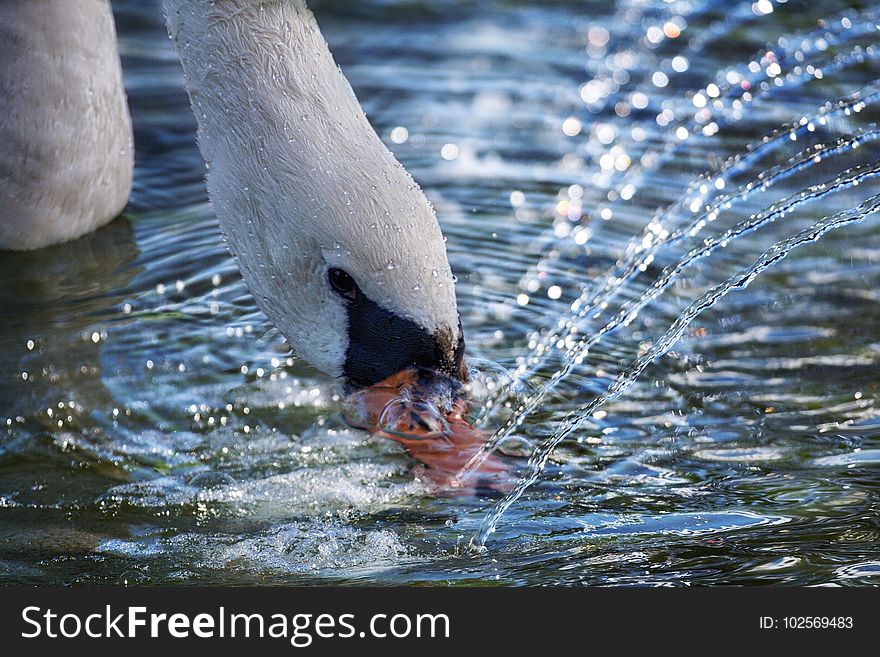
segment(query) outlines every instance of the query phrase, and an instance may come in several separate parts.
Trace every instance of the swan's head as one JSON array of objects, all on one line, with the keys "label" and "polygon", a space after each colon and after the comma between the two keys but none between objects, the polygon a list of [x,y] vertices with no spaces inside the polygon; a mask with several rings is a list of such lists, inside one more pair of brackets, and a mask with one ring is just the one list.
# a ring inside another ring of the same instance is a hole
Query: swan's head
[{"label": "swan's head", "polygon": [[[434,305],[440,311],[423,322],[416,319],[420,312],[404,297],[399,296],[393,291],[385,294],[380,290],[376,298],[371,297],[366,288],[375,286],[375,280],[369,281],[364,288],[350,272],[342,267],[330,266],[327,270],[327,282],[333,294],[342,301],[343,313],[335,313],[334,329],[337,334],[331,338],[345,343],[344,357],[335,364],[348,384],[356,387],[373,385],[408,367],[415,366],[434,369],[451,376],[461,377],[463,373],[464,340],[454,305],[444,308],[439,304],[449,303],[443,294],[416,304]],[[415,283],[422,289],[431,289]]]},{"label": "swan's head", "polygon": [[[327,374],[341,378],[351,387],[367,387],[411,366],[430,368],[461,379],[464,342],[456,301],[454,280],[447,258],[444,239],[432,209],[422,192],[391,154],[369,142],[369,159],[358,154],[361,141],[348,139],[345,156],[326,158],[318,153],[307,153],[304,161],[286,157],[284,148],[272,156],[273,146],[267,146],[267,167],[250,167],[251,157],[230,157],[223,166],[211,165],[207,182],[229,246],[249,288],[263,311],[291,344],[296,354]],[[320,176],[300,172],[318,168]]]},{"label": "swan's head", "polygon": [[407,204],[405,213],[394,207],[382,210],[384,197],[370,186],[364,203],[349,203],[346,199],[366,191],[343,185],[326,204],[317,221],[280,221],[277,229],[266,242],[261,262],[242,263],[253,256],[238,253],[246,279],[269,317],[293,346],[296,353],[323,371],[341,378],[351,387],[368,387],[410,366],[430,368],[461,379],[464,342],[457,309],[453,278],[446,258],[445,245],[431,210],[419,192],[420,204]]},{"label": "swan's head", "polygon": [[420,366],[459,376],[464,344],[457,311],[454,283],[439,226],[426,197],[373,131],[348,83],[333,60],[312,15],[301,0],[268,3],[251,0],[200,1],[166,0],[168,27],[180,55],[199,128],[199,145],[209,168],[207,185],[223,230],[245,280],[261,308],[304,360],[355,387],[372,385],[409,366]]}]

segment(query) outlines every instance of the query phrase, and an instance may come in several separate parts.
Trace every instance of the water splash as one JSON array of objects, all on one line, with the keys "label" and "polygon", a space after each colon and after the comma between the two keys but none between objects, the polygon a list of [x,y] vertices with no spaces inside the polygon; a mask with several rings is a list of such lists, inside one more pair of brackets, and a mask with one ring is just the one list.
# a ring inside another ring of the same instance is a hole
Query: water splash
[{"label": "water splash", "polygon": [[[621,192],[626,186],[637,191],[646,179],[688,145],[682,134],[714,138],[723,126],[741,121],[746,115],[744,103],[752,103],[758,98],[801,86],[813,81],[827,79],[834,73],[877,58],[878,52],[871,43],[855,45],[846,52],[826,54],[835,47],[876,34],[880,10],[872,8],[859,12],[847,11],[830,18],[819,28],[790,35],[756,53],[748,64],[719,70],[713,77],[715,90],[712,106],[719,117],[705,116],[706,108],[693,114],[694,98],[699,92],[689,92],[676,104],[686,109],[672,112],[675,117],[682,112],[687,118],[669,122],[660,148],[629,167],[616,184],[608,180],[609,196],[619,200],[632,197]],[[877,82],[830,107],[825,106],[812,116],[804,116],[790,127],[780,130],[726,163],[718,173],[696,180],[688,193],[705,186],[706,180],[726,182],[730,176],[746,169],[784,145],[786,139],[796,140],[834,117],[860,111],[877,96]],[[536,373],[559,340],[559,328],[566,331],[593,309],[592,304],[584,304],[585,291],[573,305],[585,309],[571,318],[562,317],[544,336],[532,340],[527,354],[518,358],[517,376],[524,380]],[[485,403],[477,423],[484,423],[505,397],[505,390],[501,389]],[[538,239],[543,245],[542,254],[553,254],[553,244],[562,240],[554,238],[551,231]],[[674,207],[662,213],[645,229],[663,229]],[[686,49],[697,52],[706,45],[713,31],[709,30]],[[535,272],[547,266],[546,255],[542,255],[538,263],[525,274],[525,279],[534,278]],[[688,204],[706,200],[704,194],[687,199]],[[747,14],[737,10],[735,21],[745,20]],[[637,248],[638,239],[627,248],[628,256]],[[616,277],[609,271],[604,278],[606,284]],[[708,132],[704,129],[708,125],[715,126]]]},{"label": "water splash", "polygon": [[[829,195],[858,185],[877,176],[880,171],[878,167],[863,166],[848,170],[830,181],[817,184],[781,200],[721,233],[703,240],[702,244],[692,249],[674,264],[666,267],[646,291],[635,301],[625,301],[615,316],[598,330],[580,339],[567,351],[563,365],[541,386],[518,405],[512,417],[498,429],[482,450],[465,465],[461,476],[469,474],[497,444],[523,423],[528,415],[539,406],[549,392],[581,363],[591,348],[600,342],[605,335],[632,321],[643,308],[660,294],[688,267],[697,260],[708,256],[715,250],[788,214],[802,205],[819,200]],[[699,214],[688,226],[678,229],[644,250],[645,254],[630,260],[619,276],[611,276],[609,281],[575,317],[579,319],[609,301],[620,287],[636,273],[661,245],[667,245],[695,235],[722,207],[730,208],[734,201],[746,199],[757,188],[766,189],[829,156],[852,149],[864,141],[877,139],[880,133],[872,130],[817,151],[803,153],[793,159],[788,165],[745,185],[738,194],[726,197]]]},{"label": "water splash", "polygon": [[[758,177],[739,187],[737,192],[717,196],[709,205],[705,191],[695,196],[690,194],[696,189],[703,188],[725,189],[735,173],[745,170],[789,140],[796,141],[797,136],[812,130],[815,124],[825,125],[830,116],[847,111],[860,111],[868,99],[876,99],[880,93],[875,91],[865,98],[850,101],[830,112],[822,112],[808,119],[802,119],[790,130],[784,130],[747,151],[745,155],[732,158],[716,173],[704,175],[697,179],[680,201],[659,212],[646,227],[641,236],[634,238],[626,249],[627,258],[611,268],[595,283],[585,288],[582,293],[571,305],[574,312],[570,317],[560,319],[531,350],[531,355],[526,361],[530,366],[519,375],[526,379],[539,371],[563,335],[575,333],[578,323],[592,313],[602,311],[605,303],[635,275],[653,262],[653,257],[661,247],[671,245],[685,238],[695,236],[722,211],[748,199],[757,192],[767,191],[770,187],[831,157],[876,140],[880,134],[874,129],[863,130],[853,137],[838,139],[835,145],[807,149],[789,159],[785,165],[778,165],[760,173]],[[706,208],[696,213],[688,225],[670,231],[667,227],[673,219],[676,211],[695,206]]]},{"label": "water splash", "polygon": [[[503,515],[540,476],[553,450],[563,441],[577,431],[596,410],[608,401],[620,395],[635,382],[647,366],[664,354],[677,342],[694,319],[732,291],[745,288],[763,271],[785,257],[794,249],[817,240],[827,232],[861,221],[880,209],[880,193],[865,201],[857,207],[827,217],[792,237],[779,241],[761,255],[756,262],[705,293],[685,310],[661,338],[652,344],[646,353],[635,360],[616,377],[605,393],[597,397],[593,401],[566,415],[551,438],[540,445],[529,460],[528,472],[519,482],[514,490],[493,507],[492,511],[484,517],[479,529],[471,541],[471,547],[482,549]],[[873,174],[880,173],[880,168],[873,168]]]},{"label": "water splash", "polygon": [[[572,306],[572,315],[564,315],[539,339],[531,341],[528,354],[518,358],[517,379],[526,380],[538,373],[552,353],[565,348],[562,366],[551,374],[536,392],[523,397],[516,395],[513,414],[495,433],[485,448],[467,464],[466,474],[500,441],[510,435],[559,383],[567,377],[602,336],[628,320],[627,306],[593,336],[572,340],[584,318],[597,319],[615,296],[634,276],[651,264],[658,249],[696,235],[722,211],[816,164],[877,137],[874,130],[865,130],[855,137],[839,139],[836,145],[802,152],[780,165],[763,172],[733,193],[717,195],[738,172],[745,171],[787,144],[837,116],[861,112],[878,94],[877,82],[832,105],[827,104],[810,117],[805,116],[731,158],[717,172],[701,176],[691,184],[679,201],[661,211],[649,222],[641,236],[633,239],[625,251],[626,258],[607,271],[595,285],[586,287]],[[841,54],[825,55],[831,48],[876,33],[879,11],[872,8],[859,13],[845,12],[830,19],[818,29],[790,36],[764,49],[746,66],[719,71],[716,75],[713,107],[720,112],[739,103],[739,109],[712,122],[715,128],[710,134],[701,129],[710,120],[698,111],[691,119],[672,123],[666,133],[666,144],[648,166],[632,166],[623,177],[624,183],[631,186],[659,167],[684,146],[680,131],[713,137],[724,122],[734,122],[743,118],[742,103],[787,87],[797,87],[877,56],[874,47],[858,45]],[[478,426],[484,425],[509,397],[508,390],[500,385],[495,394],[485,400],[476,421]],[[693,211],[705,207],[685,227],[674,229],[675,212],[689,208]],[[710,35],[704,33],[702,41],[688,47],[702,48]],[[687,95],[687,107],[693,106],[696,92]],[[653,294],[634,309],[636,313],[657,294]],[[617,188],[616,198],[621,198],[622,183]],[[715,192],[716,198],[710,202],[709,194]]]}]

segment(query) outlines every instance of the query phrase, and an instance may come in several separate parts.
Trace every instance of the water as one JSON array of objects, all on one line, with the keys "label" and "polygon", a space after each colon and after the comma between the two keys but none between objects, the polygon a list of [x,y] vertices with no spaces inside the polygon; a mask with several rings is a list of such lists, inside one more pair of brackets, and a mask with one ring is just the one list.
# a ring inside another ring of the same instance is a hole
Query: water
[{"label": "water", "polygon": [[138,154],[135,190],[127,217],[71,246],[0,257],[0,421],[0,580],[4,583],[209,583],[556,584],[879,583],[878,535],[880,250],[877,170],[880,73],[876,44],[880,6],[834,2],[691,2],[429,3],[314,3],[326,37],[381,135],[424,187],[438,210],[447,237],[475,381],[474,421],[495,436],[487,448],[512,438],[530,455],[517,489],[505,499],[438,496],[412,475],[412,463],[396,445],[347,427],[340,417],[339,388],[295,358],[257,309],[227,255],[205,194],[194,129],[178,65],[164,35],[157,3],[115,2]]}]

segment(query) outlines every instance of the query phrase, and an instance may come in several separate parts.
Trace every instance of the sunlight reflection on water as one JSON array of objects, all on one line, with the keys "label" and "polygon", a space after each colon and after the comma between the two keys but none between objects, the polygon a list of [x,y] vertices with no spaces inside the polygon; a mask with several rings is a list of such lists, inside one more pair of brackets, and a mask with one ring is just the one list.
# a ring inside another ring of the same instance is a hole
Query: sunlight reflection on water
[{"label": "sunlight reflection on water", "polygon": [[[33,253],[0,256],[0,421],[0,579],[5,582],[466,583],[491,579],[507,583],[877,583],[877,496],[880,237],[875,219],[839,230],[796,252],[695,319],[682,338],[620,397],[592,412],[553,454],[543,474],[506,513],[482,555],[465,548],[494,500],[436,496],[412,475],[412,464],[395,444],[347,427],[339,415],[340,389],[295,358],[259,312],[225,250],[206,196],[182,75],[164,33],[157,2],[114,1],[136,134],[136,186],[127,217],[75,243]],[[877,118],[876,9],[852,10],[843,2],[641,3],[482,3],[336,2],[313,3],[326,37],[377,130],[430,195],[446,232],[472,365],[480,371],[476,420],[490,430],[519,422],[515,434],[535,445],[550,439],[567,413],[590,403],[701,294],[751,263],[770,245],[878,193],[871,180],[802,206],[686,268],[651,302],[580,356],[527,416],[514,410],[564,367],[584,336],[594,336],[623,304],[636,304],[647,287],[688,249],[789,196],[876,160],[878,147],[868,136]],[[706,212],[706,224],[621,275],[620,264]],[[598,304],[580,318],[572,307],[584,289]],[[861,89],[865,95],[857,112],[833,105]],[[765,184],[773,171],[784,171],[801,152],[805,166]],[[815,153],[842,141],[851,144],[814,162]]]}]

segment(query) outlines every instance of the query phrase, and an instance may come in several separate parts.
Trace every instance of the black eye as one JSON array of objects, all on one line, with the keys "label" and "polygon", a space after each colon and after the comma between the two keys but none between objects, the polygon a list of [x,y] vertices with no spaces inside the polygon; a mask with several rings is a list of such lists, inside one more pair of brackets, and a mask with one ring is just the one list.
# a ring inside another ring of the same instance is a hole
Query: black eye
[{"label": "black eye", "polygon": [[341,269],[335,268],[331,268],[328,272],[328,279],[333,290],[342,296],[350,300],[354,300],[357,295],[357,285],[353,278],[348,273]]}]

